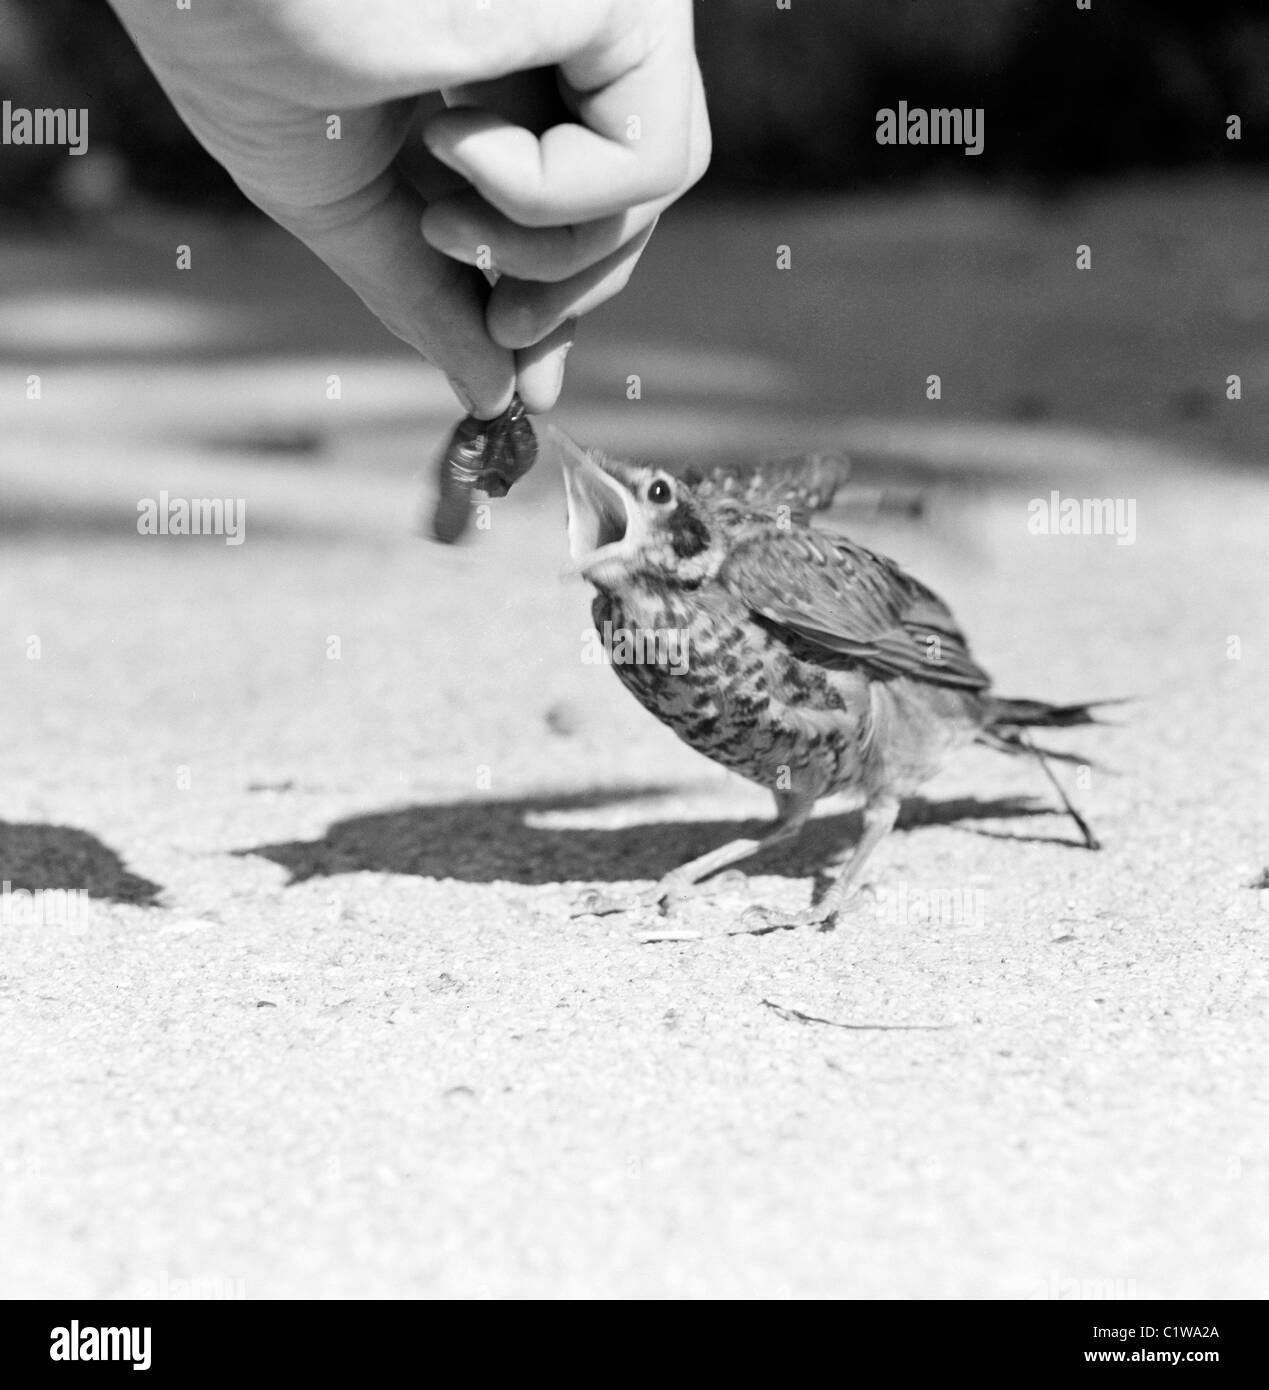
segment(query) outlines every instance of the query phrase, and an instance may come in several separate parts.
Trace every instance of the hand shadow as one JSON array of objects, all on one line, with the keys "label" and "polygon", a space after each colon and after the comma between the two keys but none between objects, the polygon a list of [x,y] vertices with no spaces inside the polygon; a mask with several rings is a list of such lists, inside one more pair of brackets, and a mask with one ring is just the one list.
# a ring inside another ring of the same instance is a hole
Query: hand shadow
[{"label": "hand shadow", "polygon": [[143,906],[156,906],[160,886],[128,870],[118,854],[92,834],[79,828],[44,824],[21,824],[0,821],[0,881],[8,881],[11,890],[85,890],[89,897]]}]

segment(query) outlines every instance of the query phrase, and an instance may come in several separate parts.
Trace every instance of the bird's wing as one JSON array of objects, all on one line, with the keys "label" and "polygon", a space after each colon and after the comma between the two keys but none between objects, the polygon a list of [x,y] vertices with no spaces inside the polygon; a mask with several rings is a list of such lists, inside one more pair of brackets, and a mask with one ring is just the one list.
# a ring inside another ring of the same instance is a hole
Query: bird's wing
[{"label": "bird's wing", "polygon": [[842,537],[798,526],[787,530],[764,529],[740,541],[731,552],[719,579],[756,614],[821,649],[849,657],[882,676],[906,675],[935,684],[971,689],[987,689],[991,678],[971,659],[966,639],[943,601],[894,563]]},{"label": "bird's wing", "polygon": [[695,467],[686,471],[683,476],[696,495],[710,502],[734,502],[748,509],[776,513],[780,507],[787,507],[792,521],[803,522],[814,512],[831,507],[836,490],[848,479],[849,462],[843,454],[813,453],[750,464],[726,464],[707,469]]}]

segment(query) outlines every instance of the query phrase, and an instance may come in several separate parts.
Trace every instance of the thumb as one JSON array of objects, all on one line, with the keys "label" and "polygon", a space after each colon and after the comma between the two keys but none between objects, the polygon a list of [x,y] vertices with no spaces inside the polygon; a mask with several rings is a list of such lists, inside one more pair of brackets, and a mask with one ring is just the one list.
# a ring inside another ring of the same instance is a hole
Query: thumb
[{"label": "thumb", "polygon": [[484,322],[489,285],[478,271],[431,249],[417,231],[425,208],[424,200],[390,167],[365,186],[327,203],[297,207],[274,204],[266,197],[256,199],[268,214],[294,234],[345,281],[388,328],[443,370],[466,410],[479,418],[493,418],[509,406],[515,384],[515,355],[491,341]]}]

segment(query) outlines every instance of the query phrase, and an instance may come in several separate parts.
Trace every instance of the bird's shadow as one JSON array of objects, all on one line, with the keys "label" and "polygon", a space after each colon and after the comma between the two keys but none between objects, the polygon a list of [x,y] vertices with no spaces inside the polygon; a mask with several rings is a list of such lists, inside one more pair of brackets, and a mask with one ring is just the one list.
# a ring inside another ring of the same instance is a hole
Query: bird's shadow
[{"label": "bird's shadow", "polygon": [[8,883],[11,890],[83,890],[92,898],[143,906],[155,906],[162,887],[128,870],[119,855],[91,833],[74,827],[37,823],[15,823],[0,821],[0,879]]},{"label": "bird's shadow", "polygon": [[[236,850],[234,854],[263,856],[289,870],[291,883],[362,870],[479,883],[502,881],[538,886],[571,881],[612,882],[659,878],[686,861],[737,837],[756,837],[769,828],[769,822],[668,820],[605,828],[568,823],[572,815],[662,794],[661,789],[421,805],[362,815],[333,823],[321,838],[262,845]],[[859,813],[846,813],[813,819],[796,843],[773,849],[746,864],[746,869],[797,878],[815,873],[859,838]],[[1009,797],[986,800],[963,798],[933,802],[918,798],[906,803],[896,830],[982,819],[1010,819],[1061,814],[1028,798]],[[1044,837],[1045,844],[1073,843]]]}]

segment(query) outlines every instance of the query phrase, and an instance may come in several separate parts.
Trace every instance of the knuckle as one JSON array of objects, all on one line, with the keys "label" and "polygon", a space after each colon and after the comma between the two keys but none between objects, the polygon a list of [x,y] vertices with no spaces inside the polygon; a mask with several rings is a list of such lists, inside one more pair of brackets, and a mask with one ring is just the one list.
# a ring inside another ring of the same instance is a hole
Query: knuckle
[{"label": "knuckle", "polygon": [[687,186],[691,186],[697,183],[703,176],[709,167],[712,157],[712,135],[707,128],[697,146],[692,150],[689,157],[688,168]]},{"label": "knuckle", "polygon": [[688,158],[685,150],[659,160],[656,166],[646,171],[643,186],[639,191],[640,201],[652,201],[675,196],[684,188],[688,173]]},{"label": "knuckle", "polygon": [[657,166],[651,175],[656,184],[655,196],[664,197],[676,196],[687,188],[703,171],[703,165],[698,172],[696,165],[698,152],[691,140],[684,138],[662,152],[657,161]]},{"label": "knuckle", "polygon": [[585,294],[574,306],[573,312],[590,312],[595,308],[622,293],[632,278],[636,257],[632,257],[610,271],[590,292]]}]

